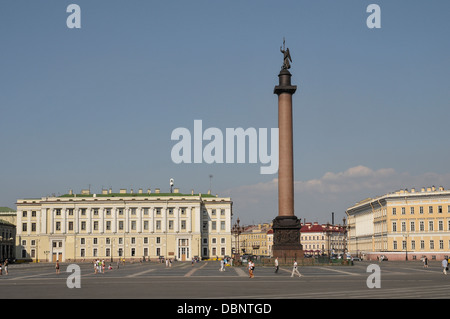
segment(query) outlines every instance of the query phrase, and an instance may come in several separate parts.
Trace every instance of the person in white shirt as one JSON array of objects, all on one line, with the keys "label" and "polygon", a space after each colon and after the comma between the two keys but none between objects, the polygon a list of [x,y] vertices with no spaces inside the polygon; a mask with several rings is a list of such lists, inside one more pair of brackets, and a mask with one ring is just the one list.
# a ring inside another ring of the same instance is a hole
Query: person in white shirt
[{"label": "person in white shirt", "polygon": [[443,272],[446,276],[447,275],[447,271],[448,263],[447,259],[444,258],[442,262]]},{"label": "person in white shirt", "polygon": [[279,268],[278,257],[276,257],[275,262],[275,269],[276,267],[275,272],[276,273],[278,273]]},{"label": "person in white shirt", "polygon": [[301,275],[298,270],[297,267],[297,263],[295,259],[294,262],[292,273],[291,276],[292,278],[294,275],[295,274],[299,276],[300,278],[301,276]]}]

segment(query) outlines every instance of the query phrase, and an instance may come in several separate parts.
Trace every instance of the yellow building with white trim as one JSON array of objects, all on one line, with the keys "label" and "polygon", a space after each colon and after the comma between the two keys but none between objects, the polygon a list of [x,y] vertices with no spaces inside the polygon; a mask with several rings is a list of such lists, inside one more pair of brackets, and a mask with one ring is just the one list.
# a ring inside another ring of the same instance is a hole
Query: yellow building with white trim
[{"label": "yellow building with white trim", "polygon": [[368,198],[347,209],[346,213],[348,217],[348,251],[354,256],[361,256],[366,259],[375,260],[382,255],[391,260],[418,260],[426,256],[430,260],[441,260],[450,256],[450,192],[442,187],[437,188],[433,187],[423,188],[419,191],[415,189],[398,191],[375,198]]}]

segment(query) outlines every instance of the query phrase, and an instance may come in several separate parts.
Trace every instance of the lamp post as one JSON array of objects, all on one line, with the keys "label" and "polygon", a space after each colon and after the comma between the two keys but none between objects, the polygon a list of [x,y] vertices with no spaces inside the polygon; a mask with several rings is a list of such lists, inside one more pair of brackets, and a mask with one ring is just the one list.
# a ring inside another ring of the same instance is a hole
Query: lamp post
[{"label": "lamp post", "polygon": [[[240,257],[239,237],[243,231],[243,227],[240,226],[240,222],[239,217],[236,222],[233,226],[231,232],[235,235],[235,239],[237,236],[237,248],[235,253],[234,256],[235,261],[239,261]],[[236,243],[236,240],[235,241]]]}]

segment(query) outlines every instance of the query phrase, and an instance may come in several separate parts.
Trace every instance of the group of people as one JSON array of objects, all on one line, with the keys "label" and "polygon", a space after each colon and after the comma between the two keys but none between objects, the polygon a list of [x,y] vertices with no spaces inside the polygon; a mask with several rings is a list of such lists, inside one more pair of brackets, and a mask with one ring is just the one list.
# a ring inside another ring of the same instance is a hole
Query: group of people
[{"label": "group of people", "polygon": [[[249,278],[254,278],[255,263],[251,260],[249,260],[247,265],[249,274]],[[293,267],[291,274],[291,277],[297,276],[300,277],[302,276],[298,269],[298,264],[296,260],[294,260]],[[275,264],[275,273],[278,273],[279,267],[279,263],[278,258],[277,256],[274,262]]]},{"label": "group of people", "polygon": [[[103,273],[105,272],[106,264],[104,260],[102,260],[96,259],[93,264],[94,264],[94,270],[95,274],[99,273]],[[108,267],[109,270],[113,270],[112,269],[111,263]]]}]

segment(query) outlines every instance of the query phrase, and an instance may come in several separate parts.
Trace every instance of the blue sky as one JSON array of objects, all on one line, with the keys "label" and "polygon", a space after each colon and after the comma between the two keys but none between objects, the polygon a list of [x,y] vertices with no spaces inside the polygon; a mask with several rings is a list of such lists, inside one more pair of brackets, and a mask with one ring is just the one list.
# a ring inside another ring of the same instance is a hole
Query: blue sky
[{"label": "blue sky", "polygon": [[[70,188],[77,192],[90,186],[95,193],[103,188],[160,188],[167,191],[171,177],[181,192],[207,192],[212,174],[212,191],[220,196],[232,196],[235,216],[247,223],[269,221],[277,215],[276,175],[260,175],[260,164],[174,164],[170,156],[172,147],[171,132],[179,126],[193,130],[194,119],[202,119],[204,128],[271,128],[277,126],[277,97],[273,93],[282,61],[279,49],[284,36],[292,55],[292,82],[299,87],[293,98],[296,196],[295,203],[296,215],[309,221],[328,222],[333,211],[340,220],[347,207],[364,198],[406,188],[436,185],[450,188],[448,123],[450,116],[450,27],[448,21],[450,1],[350,1],[127,1],[46,1],[4,1],[0,6],[0,148],[2,152],[0,206],[15,207],[16,199],[66,193]],[[73,2],[81,6],[81,29],[66,28],[67,6]],[[367,5],[377,3],[381,9],[381,29],[367,29]],[[307,185],[323,185],[319,189]]]}]

